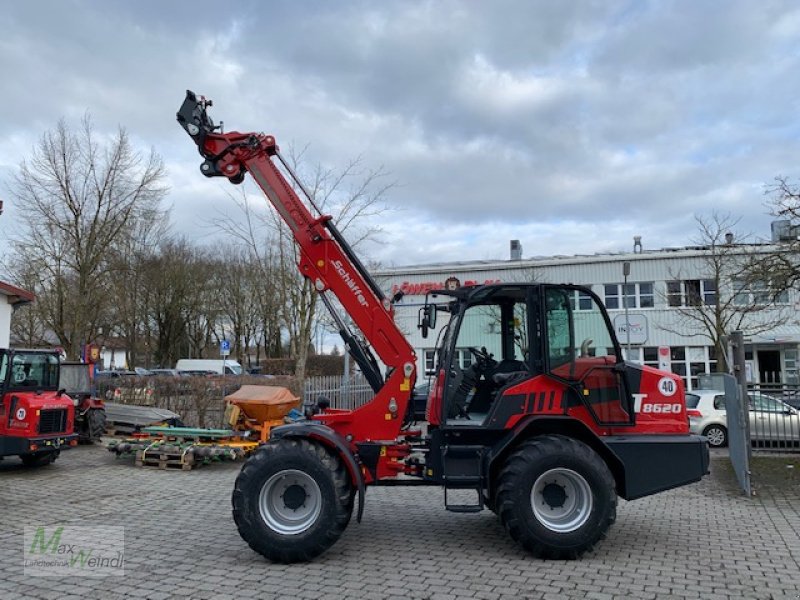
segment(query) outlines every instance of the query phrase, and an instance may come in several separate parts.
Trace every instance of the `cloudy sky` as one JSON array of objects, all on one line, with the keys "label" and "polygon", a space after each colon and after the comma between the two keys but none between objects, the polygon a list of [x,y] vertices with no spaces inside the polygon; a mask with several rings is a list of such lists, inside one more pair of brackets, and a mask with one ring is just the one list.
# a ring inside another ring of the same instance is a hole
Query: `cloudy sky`
[{"label": "cloudy sky", "polygon": [[508,258],[509,239],[520,239],[526,256],[630,250],[633,236],[642,235],[645,248],[686,245],[697,236],[694,217],[717,211],[741,217],[746,230],[767,237],[770,219],[763,188],[777,176],[799,177],[800,3],[776,0],[592,1],[254,1],[5,1],[0,12],[0,194],[6,209],[0,220],[0,237],[21,229],[6,183],[40,136],[63,117],[75,126],[88,110],[101,135],[125,126],[138,148],[160,152],[169,172],[171,216],[175,231],[212,245],[216,240],[207,220],[232,209],[227,183],[201,177],[196,149],[174,120],[187,88],[214,99],[213,117],[231,130],[272,132],[282,147],[307,147],[307,160],[335,170],[359,155],[365,168],[384,168],[395,183],[386,200],[393,210],[382,215],[383,243],[364,250],[367,258],[397,265],[447,260]]}]

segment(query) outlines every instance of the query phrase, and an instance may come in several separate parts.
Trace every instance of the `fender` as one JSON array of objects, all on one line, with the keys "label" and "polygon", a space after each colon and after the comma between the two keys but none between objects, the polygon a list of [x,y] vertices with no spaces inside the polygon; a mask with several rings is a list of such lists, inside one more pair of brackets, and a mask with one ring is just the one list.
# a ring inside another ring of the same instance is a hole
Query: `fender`
[{"label": "fender", "polygon": [[93,397],[83,399],[77,407],[76,410],[78,410],[83,414],[90,409],[104,409],[105,405],[104,401],[98,398]]},{"label": "fender", "polygon": [[504,458],[509,454],[519,441],[538,435],[556,434],[565,435],[579,440],[585,443],[598,453],[604,460],[614,476],[619,490],[625,490],[625,464],[607,444],[581,421],[567,416],[530,416],[519,421],[513,429],[493,446],[487,457],[487,471],[489,475],[488,486],[491,491],[498,470],[502,466]]},{"label": "fender", "polygon": [[342,438],[331,428],[323,424],[307,422],[300,422],[283,425],[272,428],[270,432],[270,440],[277,440],[287,438],[306,438],[320,441],[327,446],[332,448],[343,460],[351,477],[351,481],[356,484],[358,492],[358,501],[357,522],[361,522],[364,505],[365,485],[362,472],[353,453]]}]

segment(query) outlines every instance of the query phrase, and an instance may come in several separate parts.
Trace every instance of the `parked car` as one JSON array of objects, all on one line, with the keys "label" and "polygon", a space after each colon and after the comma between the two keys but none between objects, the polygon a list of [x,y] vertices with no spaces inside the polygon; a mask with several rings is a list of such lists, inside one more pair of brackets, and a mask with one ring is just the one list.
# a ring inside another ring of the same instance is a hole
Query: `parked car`
[{"label": "parked car", "polygon": [[686,406],[691,432],[705,436],[711,447],[725,447],[728,442],[728,431],[724,392],[717,390],[695,390],[686,393]]},{"label": "parked car", "polygon": [[[791,443],[800,442],[800,411],[777,398],[758,392],[752,392],[748,394],[750,409],[749,414],[751,442],[762,443],[778,442],[783,443]],[[686,406],[692,433],[704,435],[711,447],[725,447],[728,443],[728,426],[724,392],[717,390],[695,390],[686,393]]]},{"label": "parked car", "polygon": [[182,373],[175,369],[165,368],[167,369],[151,369],[150,372],[153,376],[162,377],[180,377]]},{"label": "parked car", "polygon": [[98,395],[107,401],[126,404],[133,404],[148,405],[152,403],[154,391],[151,383],[146,381],[146,377],[140,375],[135,371],[113,370],[115,371],[97,371],[94,376],[98,389]]},{"label": "parked car", "polygon": [[97,370],[94,377],[100,379],[107,378],[137,377],[137,373],[135,371],[119,370]]},{"label": "parked car", "polygon": [[217,374],[238,375],[242,375],[243,371],[242,367],[236,360],[230,359],[179,359],[176,364],[175,369],[179,371],[210,371]]},{"label": "parked car", "polygon": [[800,409],[800,392],[796,390],[792,390],[791,392],[786,393],[785,392],[781,398],[782,401],[796,409]]},{"label": "parked car", "polygon": [[783,401],[768,395],[757,392],[748,393],[750,404],[750,420],[751,440],[760,443],[784,442],[793,443],[800,442],[800,411]]}]

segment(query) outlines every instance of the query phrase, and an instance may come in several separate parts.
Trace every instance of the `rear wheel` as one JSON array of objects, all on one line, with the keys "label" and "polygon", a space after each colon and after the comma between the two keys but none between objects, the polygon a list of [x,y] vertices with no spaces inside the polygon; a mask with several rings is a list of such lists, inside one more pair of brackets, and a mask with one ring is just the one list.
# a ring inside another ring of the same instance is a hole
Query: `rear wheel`
[{"label": "rear wheel", "polygon": [[711,447],[722,447],[726,446],[728,442],[727,435],[727,430],[723,425],[713,424],[703,430],[703,435],[707,438],[708,442]]},{"label": "rear wheel", "polygon": [[499,476],[496,500],[497,511],[503,524],[513,539],[539,558],[573,559],[592,549],[596,543],[605,537],[608,529],[615,520],[617,499],[614,480],[605,462],[588,446],[574,439],[554,435],[533,439],[523,444],[507,461]]},{"label": "rear wheel", "polygon": [[264,445],[246,462],[237,478],[232,498],[234,519],[240,534],[253,550],[274,561],[287,563],[309,560],[320,554],[336,542],[348,524],[353,506],[353,491],[345,468],[340,459],[323,446],[306,440],[284,439]]}]

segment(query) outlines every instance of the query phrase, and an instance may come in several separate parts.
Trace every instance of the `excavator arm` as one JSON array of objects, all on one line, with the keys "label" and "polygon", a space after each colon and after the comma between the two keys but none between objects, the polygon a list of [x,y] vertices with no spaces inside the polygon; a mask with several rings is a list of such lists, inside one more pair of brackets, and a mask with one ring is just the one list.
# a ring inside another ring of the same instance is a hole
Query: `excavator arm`
[{"label": "excavator arm", "polygon": [[[291,231],[300,250],[299,269],[302,275],[310,280],[335,319],[348,350],[359,365],[375,392],[374,399],[356,410],[328,410],[314,417],[350,440],[395,439],[399,433],[416,376],[414,351],[395,323],[392,305],[332,221],[331,216],[322,214],[315,207],[312,198],[281,155],[274,137],[260,133],[223,132],[221,127],[214,124],[207,112],[212,102],[187,90],[186,98],[177,114],[179,123],[195,142],[202,157],[201,172],[208,177],[225,177],[234,184],[240,183],[249,172]],[[352,333],[326,296],[329,291],[334,295],[368,342],[368,346]],[[307,198],[308,204],[318,212],[315,216],[284,175],[278,162]],[[388,377],[384,380],[372,350],[387,367]]]}]

